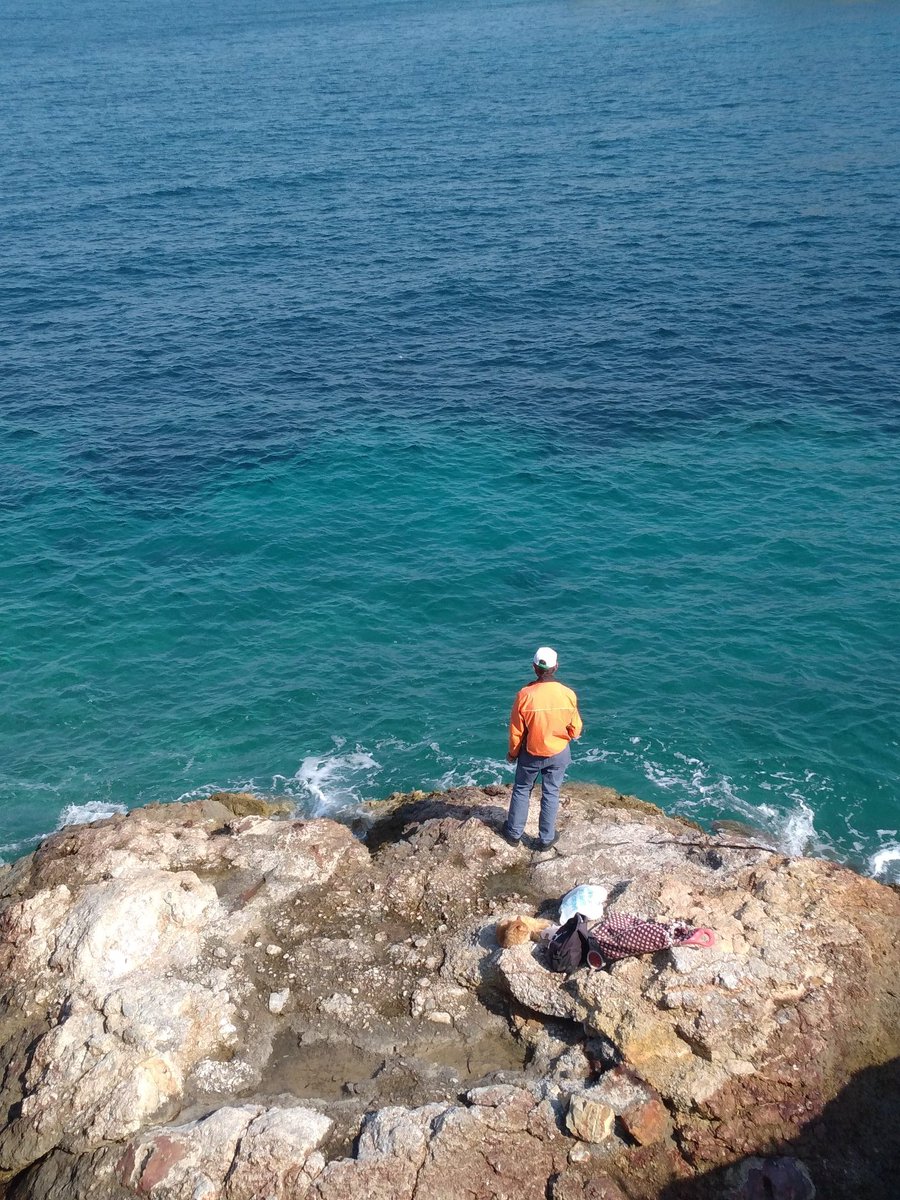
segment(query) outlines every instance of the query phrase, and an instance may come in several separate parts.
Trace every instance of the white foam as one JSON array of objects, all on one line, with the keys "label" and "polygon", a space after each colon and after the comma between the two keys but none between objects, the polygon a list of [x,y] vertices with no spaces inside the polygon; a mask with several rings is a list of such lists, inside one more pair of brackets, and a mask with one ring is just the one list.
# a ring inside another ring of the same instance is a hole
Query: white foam
[{"label": "white foam", "polygon": [[38,844],[42,840],[45,835],[35,835],[28,838],[13,842],[0,844],[0,863],[16,858],[22,855],[23,851],[27,851]]},{"label": "white foam", "polygon": [[695,755],[672,749],[653,739],[629,736],[626,742],[616,747],[593,747],[579,754],[579,761],[586,763],[607,763],[624,766],[630,771],[640,771],[653,788],[668,795],[662,804],[670,811],[705,818],[717,812],[723,816],[738,819],[761,828],[771,835],[786,854],[793,856],[811,853],[831,854],[832,848],[818,834],[814,824],[815,811],[809,793],[834,793],[830,781],[807,769],[796,777],[783,771],[752,781],[754,789],[761,789],[773,796],[770,804],[750,800],[745,794],[746,788]]},{"label": "white foam", "polygon": [[285,789],[290,793],[312,801],[312,815],[325,815],[361,803],[363,789],[367,790],[372,781],[373,773],[380,770],[380,765],[372,755],[360,747],[350,753],[318,756],[308,756],[302,760],[300,767]]},{"label": "white foam", "polygon": [[235,791],[251,790],[247,788],[235,786],[231,788],[222,788],[212,784],[207,784],[195,787],[177,796],[175,802],[178,803],[188,803],[197,800],[204,799],[218,791],[230,790]]},{"label": "white foam", "polygon": [[900,884],[900,844],[893,843],[885,846],[870,857],[868,861],[868,868],[871,875],[882,882],[894,884]]},{"label": "white foam", "polygon": [[674,752],[674,758],[679,760],[692,767],[702,767],[704,765],[700,759],[686,755],[679,751]]},{"label": "white foam", "polygon": [[69,826],[82,825],[127,812],[127,807],[123,804],[101,801],[90,801],[80,805],[74,804],[66,806],[60,814],[57,824],[57,829]]},{"label": "white foam", "polygon": [[801,796],[796,793],[790,796],[795,802],[796,806],[785,818],[780,832],[779,841],[786,854],[792,857],[799,857],[817,848],[817,842],[813,811]]},{"label": "white foam", "polygon": [[647,779],[656,786],[668,790],[680,785],[684,785],[685,781],[682,777],[675,773],[668,771],[663,767],[656,763],[648,761],[643,764],[644,773]]},{"label": "white foam", "polygon": [[473,759],[464,764],[459,764],[443,774],[435,783],[436,790],[465,787],[481,787],[508,781],[508,777],[515,769],[515,765],[499,759],[489,759],[477,760]]},{"label": "white foam", "polygon": [[685,764],[686,770],[668,768],[657,762],[649,759],[642,760],[641,766],[647,779],[656,786],[668,790],[681,787],[689,796],[708,803],[740,808],[741,801],[735,790],[733,783],[728,776],[716,774],[698,759],[675,754]]},{"label": "white foam", "polygon": [[[188,803],[193,801],[206,799],[219,792],[231,792],[242,793],[247,792],[255,794],[267,791],[266,787],[261,788],[252,777],[251,779],[222,783],[218,782],[199,785],[182,793],[175,798],[175,803]],[[275,794],[280,794],[273,781],[271,792]]]},{"label": "white foam", "polygon": [[579,761],[586,763],[602,763],[613,757],[614,752],[610,750],[601,748],[588,748],[583,754],[579,752]]}]

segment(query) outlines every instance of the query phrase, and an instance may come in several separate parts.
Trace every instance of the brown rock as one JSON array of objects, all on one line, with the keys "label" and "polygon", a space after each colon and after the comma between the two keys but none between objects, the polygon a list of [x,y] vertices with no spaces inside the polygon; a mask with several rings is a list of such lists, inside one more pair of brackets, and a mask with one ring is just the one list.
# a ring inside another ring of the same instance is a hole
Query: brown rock
[{"label": "brown rock", "polygon": [[218,792],[213,794],[208,798],[210,802],[222,805],[237,817],[242,817],[251,815],[262,816],[271,816],[290,813],[294,811],[295,805],[289,800],[268,800],[248,792]]},{"label": "brown rock", "polygon": [[567,1170],[553,1181],[550,1193],[551,1200],[626,1200],[625,1195],[614,1182],[606,1174],[591,1172],[588,1176],[576,1170]]},{"label": "brown rock", "polygon": [[659,1099],[653,1098],[646,1101],[629,1106],[621,1114],[622,1124],[627,1134],[640,1145],[648,1145],[662,1140],[671,1135],[672,1126],[668,1111]]},{"label": "brown rock", "polygon": [[172,1167],[185,1157],[186,1149],[183,1144],[169,1137],[162,1135],[155,1140],[150,1154],[139,1176],[138,1187],[139,1192],[149,1193],[156,1185],[164,1180]]}]

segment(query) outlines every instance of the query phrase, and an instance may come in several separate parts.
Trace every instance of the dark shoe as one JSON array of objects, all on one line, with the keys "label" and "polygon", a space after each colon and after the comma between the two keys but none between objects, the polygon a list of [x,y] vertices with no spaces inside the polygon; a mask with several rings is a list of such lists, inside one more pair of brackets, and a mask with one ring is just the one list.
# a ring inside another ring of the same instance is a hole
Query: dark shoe
[{"label": "dark shoe", "polygon": [[558,834],[548,841],[538,840],[535,847],[537,851],[545,851],[550,849],[555,846],[559,839],[559,835]]},{"label": "dark shoe", "polygon": [[504,826],[499,832],[503,840],[509,845],[513,847],[519,846],[521,843],[521,837],[513,837]]}]

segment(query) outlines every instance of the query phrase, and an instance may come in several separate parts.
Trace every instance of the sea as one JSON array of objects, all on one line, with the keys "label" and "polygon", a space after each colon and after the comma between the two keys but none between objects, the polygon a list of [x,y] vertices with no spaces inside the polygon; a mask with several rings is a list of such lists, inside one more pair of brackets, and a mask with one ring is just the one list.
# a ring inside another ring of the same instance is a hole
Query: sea
[{"label": "sea", "polygon": [[389,792],[509,781],[505,722],[538,645],[554,646],[586,721],[568,778],[612,786],[704,823],[732,819],[763,829],[791,854],[824,854],[891,883],[900,881],[900,11],[897,0],[113,0],[6,0],[0,15],[0,578],[0,859],[23,855],[53,828],[145,804],[241,788],[294,799],[299,813],[346,815]]}]

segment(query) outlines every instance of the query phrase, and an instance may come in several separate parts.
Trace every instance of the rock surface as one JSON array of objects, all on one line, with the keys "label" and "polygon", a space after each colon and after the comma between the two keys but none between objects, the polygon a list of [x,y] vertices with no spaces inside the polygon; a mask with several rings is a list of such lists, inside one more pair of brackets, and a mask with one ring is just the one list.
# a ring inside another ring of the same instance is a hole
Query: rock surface
[{"label": "rock surface", "polygon": [[[32,856],[0,871],[0,1194],[11,1200],[207,1200],[500,1197],[573,1199],[777,1195],[878,1197],[892,1193],[890,1128],[879,1134],[887,1152],[871,1155],[840,1109],[841,1089],[864,1067],[878,1074],[857,1076],[855,1110],[887,1123],[885,1077],[900,1045],[897,940],[900,900],[895,892],[827,861],[788,859],[730,829],[713,835],[609,789],[566,787],[558,843],[549,853],[508,846],[498,835],[509,793],[502,787],[396,797],[373,808],[356,831],[330,820],[273,819],[264,803],[242,794],[144,809],[54,834]],[[708,925],[718,933],[714,949],[680,948],[565,977],[547,971],[540,944],[497,945],[497,921],[518,915],[556,918],[555,900],[585,881],[609,888],[611,910]]]}]

